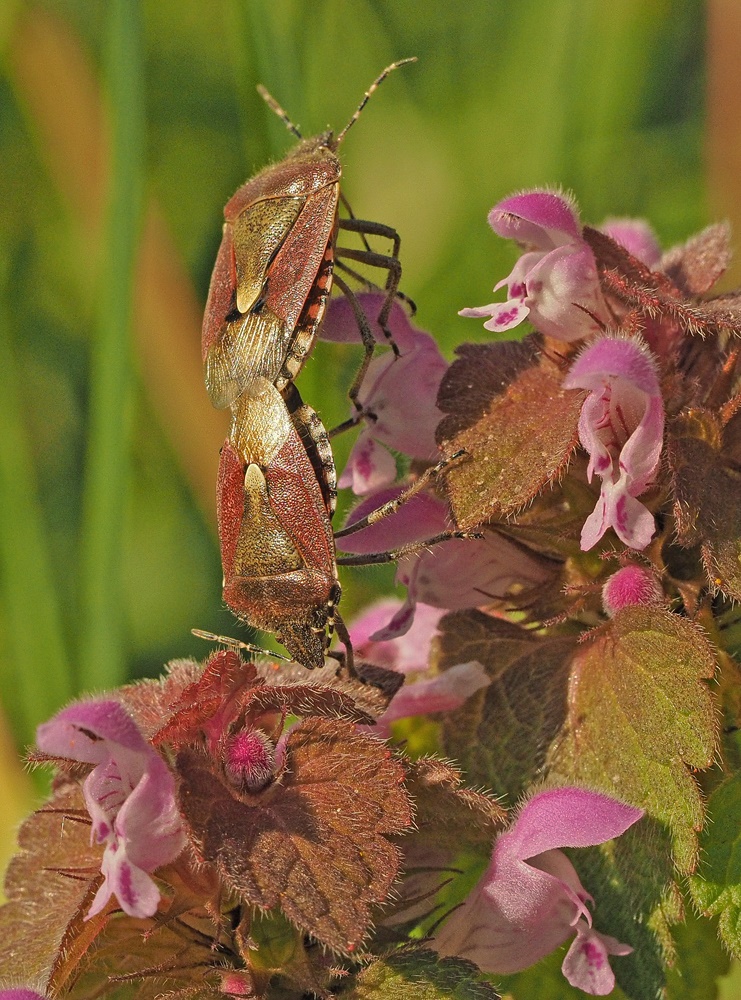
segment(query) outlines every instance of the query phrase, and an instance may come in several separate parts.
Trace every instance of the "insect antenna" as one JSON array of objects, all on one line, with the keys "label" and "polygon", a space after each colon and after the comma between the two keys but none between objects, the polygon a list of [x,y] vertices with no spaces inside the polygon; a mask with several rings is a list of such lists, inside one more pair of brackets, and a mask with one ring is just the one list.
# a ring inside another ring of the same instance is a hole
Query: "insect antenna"
[{"label": "insect antenna", "polygon": [[403,65],[417,61],[415,57],[410,57],[391,64],[382,71],[366,92],[357,109],[348,123],[337,136],[335,142],[338,147],[348,131],[358,118],[362,112],[371,96],[390,73]]},{"label": "insect antenna", "polygon": [[298,139],[302,141],[303,137],[299,129],[291,120],[286,112],[281,106],[262,84],[258,84],[256,88],[259,94],[271,110],[281,119],[288,130]]}]

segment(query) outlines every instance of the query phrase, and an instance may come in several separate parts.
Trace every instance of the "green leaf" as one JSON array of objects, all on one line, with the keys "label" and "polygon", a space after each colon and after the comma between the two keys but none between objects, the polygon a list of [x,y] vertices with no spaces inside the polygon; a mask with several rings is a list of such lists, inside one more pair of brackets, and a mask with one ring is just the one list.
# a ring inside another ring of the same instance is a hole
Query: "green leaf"
[{"label": "green leaf", "polygon": [[625,995],[636,1000],[646,1000],[660,995],[665,984],[666,968],[675,958],[675,946],[670,926],[682,920],[683,914],[681,897],[673,877],[670,839],[665,829],[647,816],[612,843],[570,853],[585,888],[594,898],[594,927],[633,947],[633,954],[610,960],[617,980]]},{"label": "green leaf", "polygon": [[[715,922],[699,917],[689,909],[685,922],[677,925],[673,930],[677,948],[676,960],[667,977],[667,1000],[722,1000],[719,978],[725,977],[730,965],[730,959],[718,940]],[[731,1000],[741,995],[741,980],[737,991],[725,999]]]},{"label": "green leaf", "polygon": [[720,978],[717,984],[718,987],[717,1000],[736,1000],[741,994],[741,964],[738,960],[734,960],[727,975]]},{"label": "green leaf", "polygon": [[672,831],[675,860],[683,871],[692,871],[697,857],[696,833],[703,821],[701,794],[689,770],[709,767],[716,747],[716,725],[712,697],[702,681],[714,675],[715,654],[701,631],[688,620],[658,608],[628,607],[577,647],[570,636],[543,637],[526,628],[476,612],[458,612],[447,615],[440,621],[438,664],[441,669],[475,659],[486,668],[492,683],[469,698],[462,708],[447,715],[443,724],[445,751],[464,765],[468,779],[516,799],[545,771],[558,782],[587,784],[641,807]]},{"label": "green leaf", "polygon": [[531,336],[521,343],[464,344],[457,349],[458,357],[442,380],[437,406],[447,415],[437,429],[437,438],[444,454],[449,456],[463,449],[468,457],[454,465],[445,477],[445,486],[458,528],[467,531],[495,517],[503,518],[525,507],[549,483],[554,482],[562,473],[577,442],[577,423],[582,400],[581,393],[561,389],[562,371],[538,351],[539,339]]},{"label": "green leaf", "polygon": [[690,892],[695,903],[705,916],[719,916],[718,931],[721,939],[734,957],[741,957],[741,774],[736,774],[717,788],[710,798],[707,806],[708,822],[701,839],[703,862],[698,872],[690,880]]},{"label": "green leaf", "polygon": [[129,467],[128,455],[132,373],[130,331],[134,269],[142,194],[142,162],[144,115],[141,60],[141,31],[139,5],[117,0],[108,7],[108,72],[112,109],[112,167],[107,224],[107,241],[100,292],[98,329],[93,348],[89,438],[86,474],[83,537],[83,637],[80,663],[81,685],[86,688],[116,685],[124,680],[122,602],[122,540]]},{"label": "green leaf", "polygon": [[552,778],[588,784],[643,808],[671,831],[675,863],[685,872],[693,871],[698,855],[696,832],[703,827],[703,810],[700,792],[690,770],[709,767],[716,747],[716,721],[712,698],[704,680],[713,677],[716,656],[702,632],[688,620],[659,608],[633,606],[623,610],[579,648],[571,662],[564,729],[551,747],[548,763]]},{"label": "green leaf", "polygon": [[340,995],[349,1000],[408,1000],[412,996],[417,1000],[497,1000],[498,995],[493,986],[484,980],[474,964],[458,959],[441,959],[431,950],[409,948],[375,961],[360,972],[348,990],[343,990]]}]

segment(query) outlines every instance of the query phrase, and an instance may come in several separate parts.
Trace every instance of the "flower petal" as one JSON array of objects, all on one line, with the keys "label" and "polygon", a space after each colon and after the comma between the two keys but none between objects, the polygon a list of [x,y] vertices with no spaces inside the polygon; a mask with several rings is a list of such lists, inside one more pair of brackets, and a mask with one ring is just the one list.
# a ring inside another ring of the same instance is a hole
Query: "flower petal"
[{"label": "flower petal", "polygon": [[581,238],[581,228],[575,204],[565,195],[542,189],[535,189],[504,198],[490,212],[488,218],[490,224],[498,235],[538,249],[549,249]]},{"label": "flower petal", "polygon": [[[321,330],[320,339],[324,341],[358,343],[362,342],[362,337],[349,299],[343,295],[331,298]],[[356,298],[362,310],[368,319],[370,328],[376,341],[381,345],[389,345],[388,339],[377,322],[377,318],[386,300],[386,295],[382,292],[357,292]],[[413,328],[406,311],[397,300],[393,301],[387,325],[399,350],[413,346]]]},{"label": "flower petal", "polygon": [[614,938],[597,932],[581,920],[576,926],[577,934],[562,963],[562,973],[571,985],[591,995],[609,995],[615,987],[615,977],[609,963],[609,955],[626,955],[632,953],[633,949]]},{"label": "flower petal", "polygon": [[586,348],[573,364],[563,384],[566,389],[581,388],[591,390],[583,404],[579,422],[579,434],[582,445],[590,455],[588,479],[595,473],[602,478],[601,495],[582,532],[581,546],[585,550],[593,546],[611,526],[625,544],[637,549],[646,548],[654,533],[655,525],[650,511],[635,499],[650,486],[657,467],[663,445],[664,408],[655,361],[644,343],[638,338],[606,336],[598,339]]},{"label": "flower petal", "polygon": [[137,753],[149,747],[134,722],[120,703],[113,700],[91,700],[76,702],[59,712],[49,722],[41,724],[37,730],[37,745],[44,753],[87,763],[98,763],[109,757],[108,740],[122,747]]},{"label": "flower petal", "polygon": [[555,848],[595,846],[619,836],[643,816],[643,810],[625,804],[604,794],[577,787],[567,786],[540,791],[527,801],[519,812],[513,826],[499,838],[498,846],[509,855],[524,860]]},{"label": "flower petal", "polygon": [[338,488],[351,487],[355,495],[362,496],[388,486],[396,479],[397,468],[395,459],[385,447],[377,443],[368,431],[364,430],[359,436],[352,449],[346,465],[338,481]]},{"label": "flower petal", "polygon": [[379,723],[387,724],[398,719],[437,712],[452,711],[462,706],[468,698],[478,690],[489,685],[491,681],[482,665],[476,661],[457,665],[432,678],[404,684],[393,698],[386,712],[380,717]]},{"label": "flower petal", "polygon": [[376,603],[369,608],[348,627],[357,658],[367,659],[377,664],[402,673],[421,672],[428,670],[430,645],[444,610],[421,604],[417,606],[413,625],[403,637],[389,641],[376,641],[374,634],[388,623],[402,608],[402,602],[397,599],[388,599]]},{"label": "flower petal", "polygon": [[662,252],[655,233],[651,226],[646,220],[634,218],[608,218],[603,223],[600,229],[650,268],[655,269],[661,261]]}]

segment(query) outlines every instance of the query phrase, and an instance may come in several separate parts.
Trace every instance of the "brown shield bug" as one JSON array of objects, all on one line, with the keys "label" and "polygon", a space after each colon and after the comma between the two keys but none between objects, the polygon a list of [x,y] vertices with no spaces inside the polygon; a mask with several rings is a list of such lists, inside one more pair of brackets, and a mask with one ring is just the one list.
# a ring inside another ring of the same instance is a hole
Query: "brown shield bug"
[{"label": "brown shield bug", "polygon": [[[252,626],[274,633],[297,661],[310,668],[323,665],[340,593],[330,517],[334,507],[334,468],[324,430],[312,410],[301,402],[298,392],[291,386],[290,407],[268,378],[257,377],[245,388],[234,408],[231,432],[222,449],[217,486],[217,513],[224,579],[223,599],[237,616]],[[347,631],[338,623],[343,638]]]},{"label": "brown shield bug", "polygon": [[[261,89],[263,97],[301,142],[280,162],[267,167],[238,189],[225,206],[225,224],[209,290],[202,332],[202,349],[206,384],[213,404],[221,409],[232,405],[255,378],[265,378],[281,390],[295,378],[310,353],[323,318],[333,281],[350,298],[367,354],[348,394],[357,407],[358,391],[375,346],[370,327],[349,286],[335,271],[337,267],[355,278],[359,277],[344,261],[348,259],[387,271],[386,296],[378,321],[394,346],[386,324],[401,275],[398,234],[391,227],[358,219],[339,217],[341,164],[336,151],[374,91],[391,71],[414,59],[406,59],[388,66],[372,84],[348,124],[336,136],[330,130],[306,141],[271,96]],[[337,246],[340,229],[360,233],[364,249]],[[370,234],[393,240],[393,249],[390,255],[374,252],[366,241]]]}]

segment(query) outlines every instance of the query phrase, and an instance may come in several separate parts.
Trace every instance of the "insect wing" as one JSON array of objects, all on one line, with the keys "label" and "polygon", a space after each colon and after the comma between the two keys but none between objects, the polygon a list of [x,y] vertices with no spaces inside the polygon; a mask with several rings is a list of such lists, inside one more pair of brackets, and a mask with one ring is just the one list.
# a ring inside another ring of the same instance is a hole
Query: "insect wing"
[{"label": "insect wing", "polygon": [[309,667],[322,665],[326,646],[326,628],[339,591],[336,574],[334,542],[323,493],[314,469],[280,394],[263,378],[250,386],[235,415],[232,433],[222,449],[218,485],[218,516],[224,578],[224,599],[234,612],[250,624],[274,632],[296,658]]},{"label": "insect wing", "polygon": [[203,325],[202,348],[207,388],[214,405],[221,409],[233,404],[246,386],[256,377],[264,377],[282,386],[298,373],[317,333],[331,287],[334,244],[341,169],[337,157],[315,140],[302,144],[290,158],[268,169],[238,190],[225,208],[226,223],[211,282]]}]

